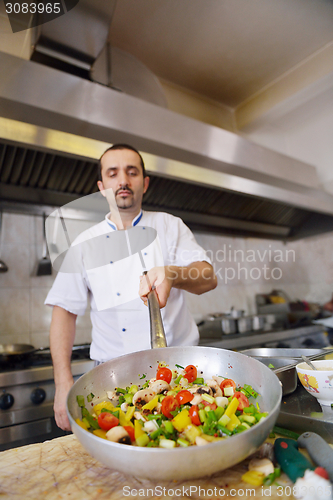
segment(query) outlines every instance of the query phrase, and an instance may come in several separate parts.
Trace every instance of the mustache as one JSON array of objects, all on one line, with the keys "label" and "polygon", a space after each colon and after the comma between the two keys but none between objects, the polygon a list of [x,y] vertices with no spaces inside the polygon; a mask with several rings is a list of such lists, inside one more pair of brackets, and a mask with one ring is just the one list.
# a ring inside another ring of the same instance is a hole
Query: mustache
[{"label": "mustache", "polygon": [[120,188],[116,191],[115,195],[118,195],[120,192],[125,191],[129,192],[129,193],[133,194],[133,191],[127,186],[123,186],[125,187]]}]

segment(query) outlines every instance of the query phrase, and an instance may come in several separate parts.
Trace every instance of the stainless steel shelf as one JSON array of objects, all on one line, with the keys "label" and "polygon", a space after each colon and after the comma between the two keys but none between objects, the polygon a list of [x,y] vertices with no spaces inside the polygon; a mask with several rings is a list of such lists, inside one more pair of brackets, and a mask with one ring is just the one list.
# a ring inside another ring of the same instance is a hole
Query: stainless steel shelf
[{"label": "stainless steel shelf", "polygon": [[321,325],[311,325],[309,326],[305,326],[298,328],[286,330],[264,332],[251,332],[240,334],[223,335],[220,340],[216,338],[212,339],[206,338],[200,338],[199,345],[225,349],[232,349],[237,350],[246,348],[260,346],[272,342],[279,342],[308,336],[312,336],[316,334],[325,333],[325,328]]}]

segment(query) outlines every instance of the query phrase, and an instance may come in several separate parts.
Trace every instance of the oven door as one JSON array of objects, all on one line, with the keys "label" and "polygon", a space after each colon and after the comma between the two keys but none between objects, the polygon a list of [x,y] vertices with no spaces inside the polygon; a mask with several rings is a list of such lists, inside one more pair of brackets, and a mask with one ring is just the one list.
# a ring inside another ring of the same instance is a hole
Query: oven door
[{"label": "oven door", "polygon": [[41,442],[70,434],[70,431],[64,431],[57,427],[54,417],[49,417],[34,421],[6,427],[0,429],[0,451],[2,451],[18,447]]}]

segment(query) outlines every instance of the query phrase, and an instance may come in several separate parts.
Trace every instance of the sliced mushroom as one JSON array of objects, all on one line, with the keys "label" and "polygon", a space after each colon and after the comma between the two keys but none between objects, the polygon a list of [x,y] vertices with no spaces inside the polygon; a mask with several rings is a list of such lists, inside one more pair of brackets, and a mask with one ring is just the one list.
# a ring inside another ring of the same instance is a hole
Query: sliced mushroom
[{"label": "sliced mushroom", "polygon": [[131,440],[129,435],[125,429],[121,426],[116,426],[112,428],[106,433],[106,438],[111,441],[116,442],[123,444],[131,444]]},{"label": "sliced mushroom", "polygon": [[132,404],[137,407],[140,408],[153,399],[156,394],[154,391],[149,388],[145,389],[142,389],[135,393],[132,400]]},{"label": "sliced mushroom", "polygon": [[197,405],[203,401],[203,399],[201,395],[199,394],[195,394],[192,400],[190,401],[191,405]]},{"label": "sliced mushroom", "polygon": [[147,419],[138,411],[135,411],[134,413],[134,417],[138,420],[143,420],[141,421],[146,422]]},{"label": "sliced mushroom", "polygon": [[121,395],[116,393],[118,392],[114,391],[107,391],[107,396],[110,401],[115,405],[113,406],[118,406],[119,402],[119,396]]},{"label": "sliced mushroom", "polygon": [[212,379],[216,381],[219,386],[220,386],[220,385],[225,379],[225,378],[218,376],[212,376]]},{"label": "sliced mushroom", "polygon": [[249,463],[249,467],[248,465],[249,470],[254,470],[262,473],[266,476],[272,473],[274,473],[274,466],[272,462],[267,458],[257,459],[258,458],[253,458]]},{"label": "sliced mushroom", "polygon": [[159,402],[155,408],[154,412],[152,413],[156,414],[160,414],[161,412],[162,406],[163,405]]},{"label": "sliced mushroom", "polygon": [[154,394],[159,394],[165,391],[166,391],[170,390],[170,386],[166,381],[162,380],[155,380],[150,386],[149,384],[149,389],[150,389],[156,393]]},{"label": "sliced mushroom", "polygon": [[219,397],[223,396],[221,389],[219,385],[216,380],[212,379],[206,380],[207,386],[211,388],[213,392],[213,396],[215,397]]},{"label": "sliced mushroom", "polygon": [[190,401],[191,405],[198,405],[203,400],[202,398],[202,394],[208,394],[212,395],[212,390],[210,387],[206,386],[193,386],[188,389],[194,396],[192,400]]},{"label": "sliced mushroom", "polygon": [[197,389],[196,394],[208,394],[212,396],[213,396],[213,391],[211,387],[207,386],[201,386]]},{"label": "sliced mushroom", "polygon": [[128,406],[129,406],[127,402],[123,402],[121,405],[121,407],[120,407],[123,412],[126,412],[128,408]]}]

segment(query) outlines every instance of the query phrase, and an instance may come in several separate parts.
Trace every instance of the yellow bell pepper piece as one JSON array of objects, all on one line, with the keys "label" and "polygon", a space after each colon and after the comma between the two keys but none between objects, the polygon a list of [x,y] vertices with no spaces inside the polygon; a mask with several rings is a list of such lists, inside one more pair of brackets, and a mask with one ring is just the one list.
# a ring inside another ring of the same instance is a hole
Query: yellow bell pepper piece
[{"label": "yellow bell pepper piece", "polygon": [[93,434],[101,438],[106,439],[107,439],[106,436],[106,431],[105,431],[101,429],[97,429],[93,431]]},{"label": "yellow bell pepper piece", "polygon": [[191,420],[188,409],[184,409],[172,419],[172,423],[178,432],[183,432],[186,427],[190,425],[191,425]]},{"label": "yellow bell pepper piece", "polygon": [[139,421],[137,420],[135,420],[134,425],[135,439],[139,439],[137,438],[139,437],[146,434],[143,430],[141,425]]},{"label": "yellow bell pepper piece", "polygon": [[102,412],[100,411],[104,408],[108,410],[113,411],[115,408],[113,404],[109,401],[104,401],[103,402],[96,404],[93,408],[94,412],[97,416]]},{"label": "yellow bell pepper piece", "polygon": [[125,417],[128,422],[133,418],[135,410],[135,406],[129,406],[126,412]]},{"label": "yellow bell pepper piece", "polygon": [[239,404],[239,402],[237,398],[233,398],[231,402],[229,404],[224,414],[230,417],[235,413]]},{"label": "yellow bell pepper piece", "polygon": [[245,482],[254,486],[260,486],[263,484],[263,480],[265,476],[265,474],[261,472],[253,470],[249,470],[243,475],[241,479]]},{"label": "yellow bell pepper piece", "polygon": [[86,430],[88,430],[88,428],[86,424],[81,420],[78,417],[75,421],[80,427]]},{"label": "yellow bell pepper piece", "polygon": [[142,410],[150,410],[154,409],[157,405],[159,401],[159,400],[158,396],[155,396],[152,400],[145,404],[142,408]]},{"label": "yellow bell pepper piece", "polygon": [[202,434],[201,430],[196,426],[192,424],[191,424],[184,430],[184,434],[188,441],[189,440],[192,444],[195,443],[196,436],[200,436],[200,434]]},{"label": "yellow bell pepper piece", "polygon": [[233,431],[237,426],[241,424],[240,420],[238,418],[234,413],[232,416],[231,414],[230,420],[226,426],[227,429],[231,431]]},{"label": "yellow bell pepper piece", "polygon": [[126,417],[125,413],[120,409],[119,410],[119,424],[122,426],[129,426],[133,427],[132,421],[131,423]]}]

